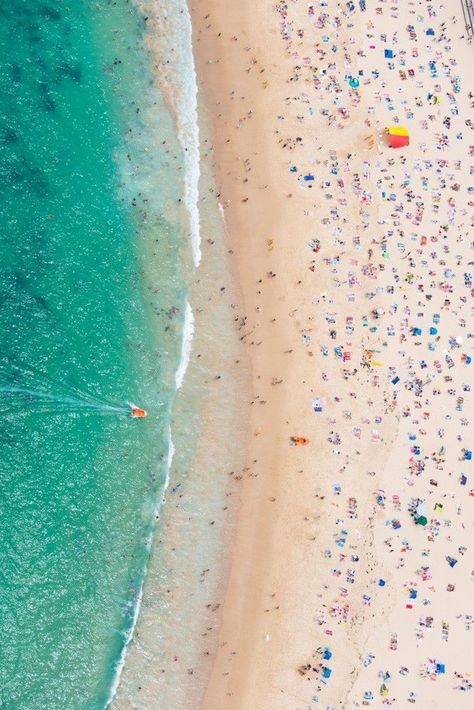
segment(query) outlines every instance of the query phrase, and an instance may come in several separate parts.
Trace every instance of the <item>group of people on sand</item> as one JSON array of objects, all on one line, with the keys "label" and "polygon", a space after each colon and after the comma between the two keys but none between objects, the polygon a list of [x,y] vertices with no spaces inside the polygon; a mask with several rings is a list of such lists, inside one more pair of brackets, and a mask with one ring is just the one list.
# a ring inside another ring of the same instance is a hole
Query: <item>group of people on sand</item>
[{"label": "group of people on sand", "polygon": [[[280,122],[298,119],[298,134],[279,138],[278,149],[288,151],[288,167],[297,190],[303,191],[308,228],[300,240],[301,262],[314,276],[311,298],[314,326],[300,328],[301,348],[315,348],[315,381],[308,395],[308,416],[314,416],[336,463],[328,465],[335,474],[329,488],[321,486],[316,497],[332,501],[326,532],[321,535],[321,575],[327,575],[315,619],[315,636],[325,640],[298,670],[311,684],[307,707],[319,704],[332,710],[338,671],[337,644],[347,635],[360,635],[363,622],[377,612],[388,625],[375,631],[352,671],[354,680],[347,707],[417,703],[423,708],[431,707],[429,679],[442,688],[450,708],[473,687],[469,660],[458,653],[472,629],[472,606],[466,587],[473,575],[469,517],[474,495],[469,413],[473,332],[469,332],[474,268],[473,208],[474,204],[472,122],[462,108],[469,104],[453,45],[460,40],[456,19],[438,4],[376,0],[370,13],[362,0],[345,2],[279,0],[274,7],[279,19],[281,37],[293,67],[288,80],[287,109]],[[396,150],[387,146],[386,126],[406,126],[411,145]],[[289,444],[313,444],[303,422]],[[362,480],[354,479],[350,472],[372,457]],[[371,488],[367,503],[363,493]]]}]

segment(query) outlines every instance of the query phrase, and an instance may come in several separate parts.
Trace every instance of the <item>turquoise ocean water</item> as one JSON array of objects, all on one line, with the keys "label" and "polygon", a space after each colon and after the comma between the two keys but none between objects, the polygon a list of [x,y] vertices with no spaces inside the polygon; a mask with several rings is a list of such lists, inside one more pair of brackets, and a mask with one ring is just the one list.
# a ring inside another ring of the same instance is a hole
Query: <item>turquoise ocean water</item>
[{"label": "turquoise ocean water", "polygon": [[[22,710],[102,708],[106,705],[133,621],[142,582],[155,509],[167,475],[170,413],[175,391],[175,372],[180,355],[186,291],[181,268],[183,244],[178,198],[182,194],[183,156],[171,119],[152,81],[150,59],[143,46],[144,19],[127,0],[83,0],[71,3],[14,0],[0,4],[0,686],[0,707]],[[126,415],[130,400],[150,411],[147,420],[135,420]]]}]

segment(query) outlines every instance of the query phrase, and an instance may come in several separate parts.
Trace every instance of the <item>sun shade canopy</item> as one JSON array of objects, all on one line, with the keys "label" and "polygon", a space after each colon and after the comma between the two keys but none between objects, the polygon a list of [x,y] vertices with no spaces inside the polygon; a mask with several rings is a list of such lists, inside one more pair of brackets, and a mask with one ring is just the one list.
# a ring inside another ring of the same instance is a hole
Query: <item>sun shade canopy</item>
[{"label": "sun shade canopy", "polygon": [[402,127],[392,126],[387,128],[388,140],[389,146],[393,148],[400,148],[409,145],[409,134],[407,129]]}]

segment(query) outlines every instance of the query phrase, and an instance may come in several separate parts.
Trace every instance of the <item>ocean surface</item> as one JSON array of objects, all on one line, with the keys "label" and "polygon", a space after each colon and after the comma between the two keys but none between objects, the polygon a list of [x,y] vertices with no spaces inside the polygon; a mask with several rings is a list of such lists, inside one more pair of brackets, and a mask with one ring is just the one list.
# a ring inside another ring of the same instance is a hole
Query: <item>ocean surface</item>
[{"label": "ocean surface", "polygon": [[[186,299],[186,268],[200,259],[195,181],[188,168],[195,136],[178,129],[152,77],[152,59],[145,47],[146,17],[128,0],[85,0],[69,3],[17,0],[0,4],[0,707],[22,710],[104,708],[114,691],[139,605],[153,526],[167,478],[172,449],[170,423],[176,388],[182,383],[192,329],[192,313]],[[129,417],[129,401],[149,411],[148,419],[139,420]],[[183,344],[183,325],[189,341]]]}]

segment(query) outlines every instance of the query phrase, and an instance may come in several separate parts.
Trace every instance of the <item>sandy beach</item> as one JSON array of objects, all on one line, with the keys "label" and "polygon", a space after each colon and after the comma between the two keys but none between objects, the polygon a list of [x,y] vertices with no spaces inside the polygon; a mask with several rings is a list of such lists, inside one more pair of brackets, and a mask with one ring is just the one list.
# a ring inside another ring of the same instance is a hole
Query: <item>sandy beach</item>
[{"label": "sandy beach", "polygon": [[[242,2],[234,4],[194,0],[191,5],[200,92],[213,127],[213,143],[203,148],[214,169],[221,207],[242,297],[235,321],[252,365],[252,395],[248,405],[250,439],[229,573],[220,618],[218,646],[201,708],[253,710],[383,706],[437,708],[472,707],[469,654],[473,650],[470,551],[473,490],[469,441],[472,269],[472,159],[469,82],[472,53],[459,7],[390,2]],[[410,145],[397,149],[388,147],[387,126],[408,128]]]}]

